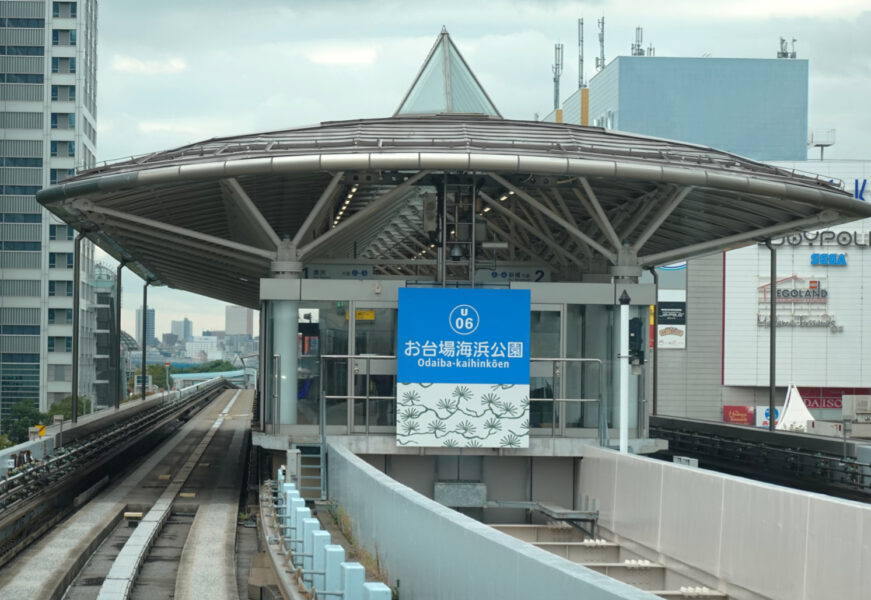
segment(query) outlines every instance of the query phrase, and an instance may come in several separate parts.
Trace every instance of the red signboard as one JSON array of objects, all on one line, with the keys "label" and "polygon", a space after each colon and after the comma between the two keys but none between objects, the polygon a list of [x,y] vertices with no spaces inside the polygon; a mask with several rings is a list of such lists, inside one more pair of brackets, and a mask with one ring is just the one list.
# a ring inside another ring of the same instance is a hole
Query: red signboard
[{"label": "red signboard", "polygon": [[833,387],[797,387],[806,405],[810,409],[842,409],[842,395],[866,395],[871,394],[871,388]]},{"label": "red signboard", "polygon": [[755,424],[755,407],[751,406],[735,405],[723,405],[723,421],[729,423],[754,426]]}]

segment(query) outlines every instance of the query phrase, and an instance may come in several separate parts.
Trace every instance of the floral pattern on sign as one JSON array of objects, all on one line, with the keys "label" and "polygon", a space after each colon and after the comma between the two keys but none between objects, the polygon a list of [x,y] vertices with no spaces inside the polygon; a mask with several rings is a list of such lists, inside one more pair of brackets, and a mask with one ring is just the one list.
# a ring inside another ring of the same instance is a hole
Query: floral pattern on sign
[{"label": "floral pattern on sign", "polygon": [[529,386],[504,384],[462,384],[440,383],[435,384],[397,383],[397,445],[404,446],[462,448],[527,448],[529,444]]}]

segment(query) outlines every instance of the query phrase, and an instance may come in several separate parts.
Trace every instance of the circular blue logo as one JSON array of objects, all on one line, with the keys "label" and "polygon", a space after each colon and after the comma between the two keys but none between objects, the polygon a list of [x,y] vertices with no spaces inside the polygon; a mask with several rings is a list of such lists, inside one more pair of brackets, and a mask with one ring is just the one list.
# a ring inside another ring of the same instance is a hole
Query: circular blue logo
[{"label": "circular blue logo", "polygon": [[469,305],[464,304],[456,306],[452,309],[449,315],[449,325],[454,332],[460,335],[467,335],[472,333],[478,328],[480,321],[479,315],[475,308]]}]

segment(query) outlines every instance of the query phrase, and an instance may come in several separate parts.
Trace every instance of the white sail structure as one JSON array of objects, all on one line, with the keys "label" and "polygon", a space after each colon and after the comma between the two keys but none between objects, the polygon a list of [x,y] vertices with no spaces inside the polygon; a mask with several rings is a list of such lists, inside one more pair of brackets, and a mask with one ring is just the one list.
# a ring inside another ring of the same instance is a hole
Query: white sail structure
[{"label": "white sail structure", "polygon": [[814,420],[814,418],[805,404],[801,395],[795,385],[790,385],[788,389],[784,405],[783,412],[775,428],[781,430],[803,432],[807,432],[807,422]]}]

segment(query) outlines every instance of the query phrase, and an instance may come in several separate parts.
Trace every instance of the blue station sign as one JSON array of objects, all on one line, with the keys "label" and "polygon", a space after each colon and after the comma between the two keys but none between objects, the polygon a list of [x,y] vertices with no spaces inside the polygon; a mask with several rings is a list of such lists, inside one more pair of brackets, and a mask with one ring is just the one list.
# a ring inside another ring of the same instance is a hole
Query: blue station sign
[{"label": "blue station sign", "polygon": [[401,288],[399,294],[397,361],[397,384],[396,441],[399,446],[458,448],[525,448],[529,443],[530,290],[446,289]]},{"label": "blue station sign", "polygon": [[404,383],[529,384],[530,290],[448,289],[401,288],[399,293],[397,381]]}]

